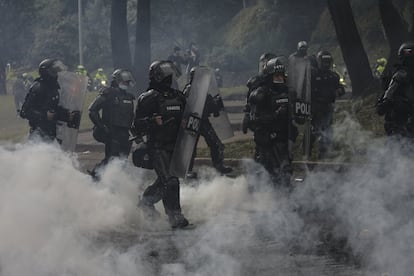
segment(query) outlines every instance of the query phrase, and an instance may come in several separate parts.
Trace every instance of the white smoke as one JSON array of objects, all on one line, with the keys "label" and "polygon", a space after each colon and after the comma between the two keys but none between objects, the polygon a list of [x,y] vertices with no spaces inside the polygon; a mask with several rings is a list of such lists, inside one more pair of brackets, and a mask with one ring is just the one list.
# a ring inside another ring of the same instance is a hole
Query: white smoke
[{"label": "white smoke", "polygon": [[[322,235],[347,238],[350,251],[361,261],[361,268],[357,269],[350,264],[344,264],[343,272],[348,268],[350,274],[335,273],[331,275],[349,275],[356,271],[377,274],[387,272],[396,275],[410,275],[413,271],[409,263],[414,259],[412,240],[414,234],[412,216],[414,210],[412,184],[414,163],[407,147],[401,149],[400,142],[389,142],[385,145],[384,140],[375,138],[347,116],[335,129],[336,137],[342,144],[343,153],[337,160],[359,162],[343,171],[314,171],[289,194],[283,189],[273,189],[268,177],[257,165],[246,162],[247,174],[233,179],[215,175],[211,169],[200,169],[201,178],[195,182],[181,184],[181,198],[183,213],[198,227],[187,231],[170,231],[165,215],[154,223],[144,220],[136,205],[143,190],[154,178],[154,174],[131,166],[127,161],[112,161],[102,173],[102,181],[95,182],[81,171],[76,157],[64,153],[55,145],[33,144],[0,147],[0,275],[218,275],[274,275],[275,268],[280,275],[292,275],[293,271],[307,275],[324,275],[326,269],[339,269],[337,264],[329,268],[330,258],[316,255],[319,245],[327,240]],[[163,214],[161,202],[156,207]]]}]

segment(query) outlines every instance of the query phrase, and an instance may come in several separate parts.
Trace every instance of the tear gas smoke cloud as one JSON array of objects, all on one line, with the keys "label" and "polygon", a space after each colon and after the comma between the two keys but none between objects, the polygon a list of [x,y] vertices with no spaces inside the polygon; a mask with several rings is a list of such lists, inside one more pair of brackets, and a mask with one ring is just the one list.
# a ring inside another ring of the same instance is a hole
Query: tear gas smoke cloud
[{"label": "tear gas smoke cloud", "polygon": [[[330,171],[313,172],[288,196],[284,190],[272,190],[267,176],[251,162],[245,162],[249,174],[233,179],[216,176],[208,168],[201,172],[201,179],[191,185],[181,185],[183,213],[198,226],[195,230],[170,232],[165,217],[153,224],[144,221],[136,207],[138,196],[154,177],[153,173],[132,167],[126,162],[114,161],[104,170],[101,182],[96,183],[80,171],[75,157],[62,153],[56,146],[37,144],[18,145],[0,148],[0,275],[207,275],[251,275],[258,273],[257,268],[263,267],[262,274],[273,275],[275,269],[282,275],[289,275],[293,271],[300,271],[300,258],[288,254],[297,246],[301,255],[311,254],[316,267],[306,275],[325,275],[326,259],[313,255],[321,238],[321,230],[329,226],[333,235],[347,237],[352,251],[362,257],[362,270],[374,273],[389,272],[393,275],[411,275],[413,270],[409,263],[414,259],[412,240],[414,231],[412,217],[414,210],[412,184],[414,163],[406,148],[402,150],[398,143],[390,142],[385,147],[383,140],[374,138],[347,116],[334,130],[345,151],[354,155],[364,149],[363,162],[341,173]],[[159,203],[156,209],[163,210]],[[337,158],[344,161],[344,155]]]}]

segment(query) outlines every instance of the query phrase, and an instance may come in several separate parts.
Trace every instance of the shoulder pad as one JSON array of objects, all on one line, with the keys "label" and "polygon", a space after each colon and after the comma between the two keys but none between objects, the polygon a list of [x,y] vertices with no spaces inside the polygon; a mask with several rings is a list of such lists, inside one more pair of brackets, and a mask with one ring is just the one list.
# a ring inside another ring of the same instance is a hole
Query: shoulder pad
[{"label": "shoulder pad", "polygon": [[102,89],[99,94],[106,95],[107,95],[113,92],[114,90],[115,89],[111,87],[107,87],[103,89]]},{"label": "shoulder pad", "polygon": [[39,90],[40,90],[41,83],[40,85],[39,79],[36,79],[31,85],[29,89],[29,91],[37,92]]},{"label": "shoulder pad", "polygon": [[258,75],[251,77],[247,82],[246,86],[250,89],[252,90],[258,87],[263,81],[263,76],[259,75]]},{"label": "shoulder pad", "polygon": [[159,92],[157,90],[151,89],[143,93],[138,97],[138,101],[139,103],[144,102],[151,101],[149,100],[154,99],[158,97],[159,96]]},{"label": "shoulder pad", "polygon": [[397,82],[402,83],[408,83],[409,81],[409,74],[407,70],[400,68],[394,73],[392,79]]}]

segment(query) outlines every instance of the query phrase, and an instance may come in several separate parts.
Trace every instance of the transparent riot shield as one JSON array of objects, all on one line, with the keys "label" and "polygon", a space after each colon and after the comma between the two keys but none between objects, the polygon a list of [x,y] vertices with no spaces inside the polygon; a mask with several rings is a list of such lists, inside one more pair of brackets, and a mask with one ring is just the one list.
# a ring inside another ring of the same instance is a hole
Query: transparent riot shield
[{"label": "transparent riot shield", "polygon": [[[87,89],[88,81],[87,77],[79,75],[72,72],[64,71],[58,73],[58,82],[60,86],[60,105],[69,110],[70,111],[79,111],[81,117]],[[76,146],[79,126],[75,127],[69,127],[66,122],[58,122],[57,131],[57,139],[61,140],[61,148],[66,151],[74,151]]]},{"label": "transparent riot shield", "polygon": [[195,146],[199,135],[201,120],[205,104],[206,98],[214,77],[212,70],[202,67],[198,67],[195,71],[189,95],[184,111],[183,117],[178,135],[173,154],[170,166],[170,173],[175,176],[184,178],[186,176],[192,157]]},{"label": "transparent riot shield", "polygon": [[[304,146],[304,154],[305,160],[308,160],[310,153],[310,142],[311,120],[311,65],[308,57],[300,57],[293,55],[291,55],[288,60],[288,78],[289,94],[291,105],[291,109],[292,119],[294,124],[304,124],[303,142]],[[293,140],[290,144],[291,151],[293,147]]]},{"label": "transparent riot shield", "polygon": [[225,109],[221,95],[216,82],[216,78],[214,76],[211,80],[209,89],[208,93],[213,97],[213,99],[219,107],[219,116],[215,117],[213,116],[209,117],[209,119],[220,140],[225,140],[230,138],[234,136],[234,133],[227,113]]}]

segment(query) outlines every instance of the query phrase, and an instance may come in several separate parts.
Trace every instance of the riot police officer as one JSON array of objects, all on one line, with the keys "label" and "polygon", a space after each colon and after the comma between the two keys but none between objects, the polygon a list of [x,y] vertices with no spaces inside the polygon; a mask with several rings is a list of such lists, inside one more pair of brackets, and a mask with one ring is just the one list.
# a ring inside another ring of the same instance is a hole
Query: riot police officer
[{"label": "riot police officer", "polygon": [[398,54],[401,64],[396,66],[396,70],[393,75],[389,85],[383,96],[378,99],[377,106],[377,112],[380,116],[385,115],[384,129],[387,135],[397,135],[410,138],[414,137],[414,60],[414,42],[404,42],[399,49]]},{"label": "riot police officer", "polygon": [[180,185],[178,177],[171,175],[169,171],[170,163],[182,118],[186,101],[182,92],[172,88],[173,82],[180,74],[178,68],[170,61],[156,61],[151,64],[149,72],[150,83],[147,91],[140,95],[138,99],[134,124],[135,132],[139,132],[147,137],[147,143],[153,167],[157,175],[156,181],[144,191],[142,198],[139,204],[146,214],[150,216],[157,213],[153,205],[162,199],[165,211],[173,228],[182,228],[188,226],[189,222],[183,215],[181,211],[180,200]]},{"label": "riot police officer", "polygon": [[[216,117],[220,115],[220,111],[223,106],[223,103],[221,97],[213,97],[209,94],[207,94],[206,101],[204,109],[201,120],[200,131],[200,135],[203,136],[209,148],[213,166],[218,172],[223,174],[227,174],[232,172],[232,168],[224,166],[224,146],[210,122],[208,118],[212,115]],[[191,84],[194,77],[195,67],[193,67],[190,72],[190,81],[185,87],[183,91],[184,96],[188,98],[188,97],[191,92]],[[192,160],[190,164],[189,169],[187,176],[189,178],[195,178],[197,177],[196,173],[192,171],[196,152],[197,143],[196,143]]]},{"label": "riot police officer", "polygon": [[312,67],[311,76],[311,105],[312,107],[311,112],[312,116],[311,125],[311,148],[317,138],[319,141],[319,158],[326,158],[331,146],[332,134],[332,128],[334,109],[334,105],[337,95],[343,95],[345,92],[343,87],[340,83],[340,76],[332,70],[333,60],[332,55],[327,51],[320,51],[316,57],[318,67]]},{"label": "riot police officer", "polygon": [[273,181],[275,185],[289,186],[292,169],[291,166],[291,158],[288,145],[288,142],[293,132],[297,134],[290,118],[290,108],[288,87],[286,84],[285,67],[282,61],[278,58],[273,58],[267,62],[263,71],[263,75],[265,79],[264,83],[250,93],[249,100],[251,107],[250,115],[252,127],[254,130],[254,139],[259,156],[258,162],[262,164],[272,177]]},{"label": "riot police officer", "polygon": [[[128,157],[131,146],[129,139],[129,129],[131,128],[134,116],[134,106],[133,101],[135,97],[126,91],[130,87],[135,86],[135,81],[130,71],[123,69],[116,69],[112,75],[112,79],[111,86],[103,89],[89,107],[89,116],[94,125],[93,135],[96,140],[105,144],[105,158],[90,172],[93,177],[97,177],[97,169],[108,163],[112,157]],[[99,113],[102,112],[102,117]]]},{"label": "riot police officer", "polygon": [[307,56],[308,47],[308,43],[305,41],[299,41],[297,45],[297,51],[292,54],[292,55],[300,57],[304,57]]},{"label": "riot police officer", "polygon": [[68,126],[77,127],[76,125],[72,125],[80,115],[79,111],[70,111],[62,107],[59,103],[60,96],[58,91],[60,87],[58,83],[58,72],[65,70],[65,67],[61,61],[56,59],[44,59],[39,65],[39,78],[35,79],[31,86],[20,111],[20,116],[28,120],[30,128],[30,134],[29,139],[39,135],[44,141],[52,141],[56,139],[56,132],[57,120],[61,121],[68,122]]},{"label": "riot police officer", "polygon": [[[259,67],[258,74],[252,77],[248,80],[246,85],[248,88],[245,107],[243,111],[244,115],[242,122],[242,133],[247,134],[249,128],[253,131],[252,127],[250,114],[251,110],[249,99],[251,92],[259,87],[264,84],[267,78],[263,73],[263,70],[267,62],[271,59],[276,58],[276,55],[272,53],[263,53],[259,59]],[[259,150],[256,146],[254,159],[258,162],[259,156]]]}]

